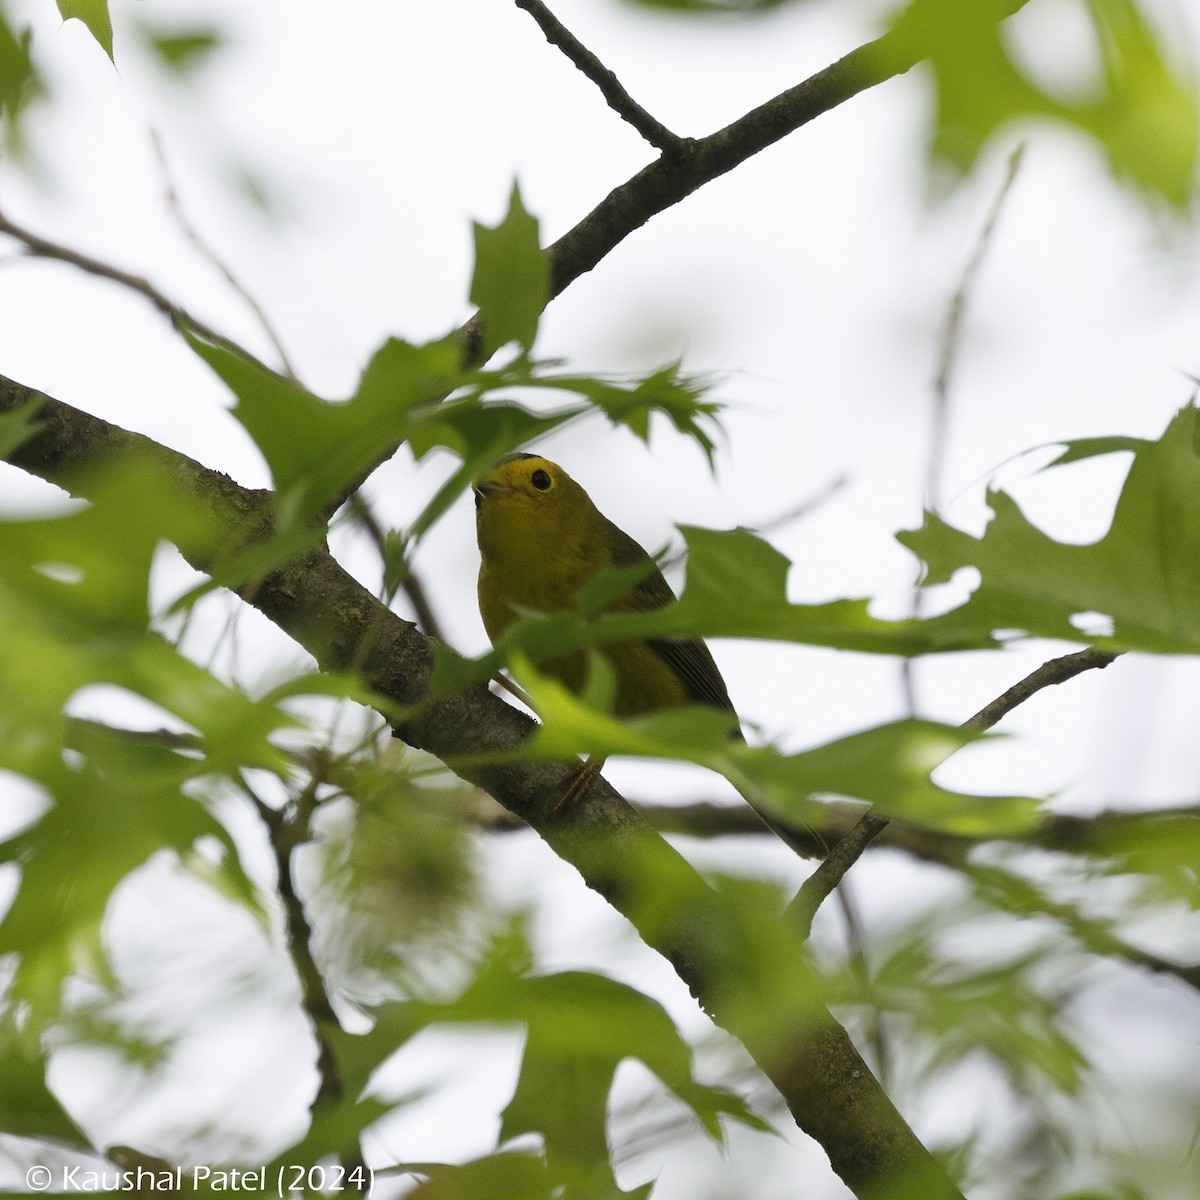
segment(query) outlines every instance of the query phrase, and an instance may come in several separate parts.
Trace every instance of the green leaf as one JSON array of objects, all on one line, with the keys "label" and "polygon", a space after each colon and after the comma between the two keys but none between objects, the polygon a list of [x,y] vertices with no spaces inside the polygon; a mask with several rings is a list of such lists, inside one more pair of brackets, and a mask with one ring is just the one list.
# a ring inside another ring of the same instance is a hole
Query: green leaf
[{"label": "green leaf", "polygon": [[530,385],[568,390],[583,396],[603,412],[614,425],[626,427],[644,442],[649,443],[652,414],[659,413],[667,417],[678,431],[695,441],[705,454],[711,469],[715,446],[708,430],[720,408],[719,404],[702,399],[712,387],[712,381],[704,377],[685,375],[681,361],[677,360],[660,368],[646,377],[624,380],[561,374],[551,374],[530,380]]},{"label": "green leaf", "polygon": [[81,1149],[90,1149],[89,1141],[49,1089],[45,1080],[46,1063],[35,1038],[31,1039],[18,1030],[11,1008],[0,1017],[0,1060],[5,1065],[0,1074],[0,1132],[7,1135],[51,1141]]},{"label": "green leaf", "polygon": [[910,719],[874,727],[801,753],[785,754],[770,746],[752,747],[730,737],[731,716],[705,706],[690,706],[623,721],[591,708],[555,680],[539,675],[519,660],[514,665],[514,675],[530,697],[543,723],[517,756],[559,760],[581,755],[600,757],[624,755],[698,763],[725,776],[745,796],[795,821],[806,819],[814,796],[830,794],[868,800],[890,815],[931,828],[972,837],[1005,837],[1030,832],[1038,823],[1037,801],[1025,797],[972,795],[945,789],[931,781],[930,774],[962,748],[991,736],[960,727]]},{"label": "green leaf", "polygon": [[1063,443],[1064,449],[1041,469],[1043,470],[1114,453],[1129,451],[1135,453],[1146,444],[1146,439],[1119,436],[1076,439]]},{"label": "green leaf", "polygon": [[893,47],[902,60],[925,58],[932,73],[938,100],[933,153],[961,173],[970,170],[988,141],[1015,120],[1047,117],[1084,133],[1102,149],[1114,174],[1183,207],[1190,196],[1197,157],[1197,102],[1190,80],[1175,70],[1131,0],[1089,0],[1086,10],[1093,24],[1101,65],[1090,97],[1077,103],[1062,101],[1032,79],[1013,56],[1000,21],[1023,6],[1008,0],[980,0],[968,5],[955,0],[912,0],[893,23]]},{"label": "green leaf", "polygon": [[7,125],[8,142],[17,150],[21,149],[21,119],[29,103],[44,90],[29,52],[31,33],[27,27],[18,34],[8,23],[4,13],[0,13],[0,117]]},{"label": "green leaf", "polygon": [[[409,1104],[415,1097],[404,1097],[397,1101],[385,1101],[371,1097],[360,1097],[353,1093],[316,1107],[311,1124],[304,1137],[284,1151],[268,1166],[267,1178],[278,1178],[281,1169],[284,1173],[285,1184],[290,1177],[289,1166],[310,1166],[330,1157],[358,1156],[361,1134],[384,1116]],[[367,1187],[351,1187],[348,1180],[344,1190],[367,1192]]]},{"label": "green leaf", "polygon": [[661,1005],[631,987],[591,972],[567,971],[514,981],[510,1014],[528,1022],[526,1049],[516,1090],[502,1117],[502,1140],[530,1132],[542,1133],[551,1162],[559,1154],[585,1161],[607,1158],[604,1115],[616,1068],[626,1057],[640,1060],[693,1111],[709,1135],[719,1143],[723,1140],[718,1115],[725,1114],[761,1129],[765,1127],[738,1098],[725,1091],[698,1084],[691,1073],[692,1052]]},{"label": "green leaf", "polygon": [[285,528],[303,525],[411,435],[410,416],[416,405],[437,403],[458,384],[460,350],[453,337],[417,346],[393,338],[384,343],[368,364],[355,395],[343,403],[329,403],[238,353],[188,334],[191,345],[239,398],[234,412],[266,459],[276,486],[280,519]]},{"label": "green leaf", "polygon": [[138,30],[145,44],[165,68],[181,77],[188,76],[207,64],[213,56],[227,45],[227,40],[223,32],[215,27],[195,28],[186,31],[174,30],[169,32],[157,29],[146,23],[141,23]]},{"label": "green leaf", "polygon": [[529,976],[530,953],[525,932],[518,922],[497,935],[475,969],[474,978],[455,1000],[443,1001],[412,1000],[375,1009],[376,1025],[367,1035],[333,1034],[338,1057],[351,1087],[368,1078],[381,1061],[421,1030],[435,1024],[525,1026],[526,1036],[521,1070],[512,1099],[502,1115],[500,1141],[532,1133],[543,1137],[550,1176],[575,1196],[619,1196],[610,1165],[606,1124],[608,1101],[616,1069],[626,1057],[640,1060],[693,1111],[710,1137],[722,1141],[721,1115],[764,1131],[769,1128],[732,1093],[697,1082],[692,1075],[692,1051],[660,1004],[625,984],[581,970]]},{"label": "green leaf", "polygon": [[462,1164],[428,1163],[404,1163],[404,1169],[425,1179],[408,1195],[414,1200],[559,1200],[563,1195],[560,1181],[549,1172],[543,1157],[526,1152],[513,1151],[494,1154]]},{"label": "green leaf", "polygon": [[78,19],[86,26],[93,37],[109,57],[113,61],[113,33],[107,0],[57,0],[58,8],[64,20]]},{"label": "green leaf", "polygon": [[[502,456],[599,409],[615,426],[623,425],[644,438],[648,435],[652,413],[664,414],[680,432],[693,439],[711,460],[713,442],[708,430],[720,405],[702,399],[707,382],[684,374],[678,363],[666,365],[646,377],[605,378],[555,372],[552,364],[535,362],[522,357],[495,370],[479,370],[464,375],[460,394],[413,412],[407,444],[419,461],[434,448],[446,448],[462,459],[462,465],[440,489],[409,528],[410,538],[419,537],[444,513],[474,477],[493,466]],[[563,393],[583,398],[585,403],[571,403],[549,412],[535,411],[502,395],[517,388]],[[498,392],[502,398],[488,399]]]},{"label": "green leaf", "polygon": [[470,298],[482,314],[487,357],[502,346],[515,341],[526,352],[532,347],[542,312],[549,298],[549,261],[539,242],[538,221],[524,209],[518,186],[514,182],[508,213],[495,229],[474,223],[475,261]]},{"label": "green leaf", "polygon": [[88,761],[76,771],[61,765],[53,778],[48,770],[40,777],[55,802],[35,825],[0,845],[0,860],[21,865],[20,887],[0,927],[0,953],[16,953],[19,957],[11,994],[30,1004],[29,1021],[38,1029],[57,1014],[61,984],[69,974],[109,976],[100,929],[113,889],[153,854],[165,848],[186,854],[200,838],[215,838],[231,852],[230,835],[201,806],[178,790],[194,766],[180,755],[172,763],[160,748],[127,742],[98,754],[93,743]]},{"label": "green leaf", "polygon": [[793,642],[873,653],[915,655],[965,649],[992,648],[1000,645],[990,630],[982,630],[972,614],[954,612],[922,620],[884,620],[869,615],[869,600],[845,599],[819,604],[792,604],[787,596],[788,559],[766,541],[744,529],[719,531],[681,525],[688,547],[687,583],[677,604],[647,612],[587,617],[588,598],[606,593],[606,577],[595,577],[581,592],[579,611],[529,616],[512,625],[492,652],[476,660],[465,660],[436,647],[434,688],[454,693],[490,677],[518,653],[537,663],[582,649],[632,639],[678,637],[731,637]]},{"label": "green leaf", "polygon": [[[962,567],[977,567],[982,580],[967,603],[946,616],[980,635],[1014,629],[1029,635],[1086,642],[1116,650],[1134,649],[1154,653],[1200,653],[1200,533],[1200,455],[1197,451],[1197,409],[1188,406],[1175,416],[1161,439],[1137,445],[1108,533],[1096,543],[1080,546],[1061,543],[1034,527],[1005,492],[988,492],[994,516],[981,538],[973,537],[928,514],[923,528],[897,536],[927,563],[927,584],[943,583]],[[1112,620],[1111,634],[1084,631],[1084,615],[1098,613]]]}]

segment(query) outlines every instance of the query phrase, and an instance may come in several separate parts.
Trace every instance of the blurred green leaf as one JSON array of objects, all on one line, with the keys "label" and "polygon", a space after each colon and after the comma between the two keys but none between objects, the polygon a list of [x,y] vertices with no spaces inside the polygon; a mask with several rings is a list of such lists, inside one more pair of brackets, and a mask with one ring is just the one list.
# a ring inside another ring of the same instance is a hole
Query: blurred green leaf
[{"label": "blurred green leaf", "polygon": [[[607,1160],[604,1114],[617,1067],[626,1057],[640,1060],[693,1111],[710,1137],[720,1143],[724,1138],[717,1118],[723,1114],[763,1130],[768,1128],[733,1094],[699,1084],[692,1076],[692,1052],[665,1010],[655,1001],[628,986],[594,973],[567,971],[513,981],[511,997],[500,997],[500,1012],[529,1025],[525,1052],[516,1091],[502,1118],[501,1138],[506,1139],[530,1132],[542,1133],[551,1162],[560,1154],[583,1162]],[[494,989],[480,994],[485,1004],[497,1004]]]},{"label": "blurred green leaf", "polygon": [[181,77],[189,76],[207,64],[214,55],[226,47],[228,43],[224,31],[214,26],[166,30],[142,21],[137,25],[137,30],[144,44],[167,70]]},{"label": "blurred green leaf", "polygon": [[[867,951],[872,970],[867,1000],[884,1014],[900,1040],[913,1067],[920,1063],[923,1083],[983,1053],[1004,1071],[1018,1095],[1050,1088],[1070,1096],[1080,1088],[1089,1060],[1073,1035],[1064,1011],[1073,993],[1081,959],[1062,952],[1061,944],[1051,941],[1027,952],[1001,957],[1003,942],[995,917],[972,900],[961,900],[890,931],[885,939],[875,938]],[[861,977],[847,963],[826,977],[830,1001],[835,1005],[863,1002]],[[970,955],[957,955],[947,949],[949,943],[974,947]]]},{"label": "blurred green leaf", "polygon": [[708,1134],[719,1142],[724,1138],[718,1118],[725,1116],[761,1130],[769,1129],[735,1094],[697,1082],[692,1074],[692,1051],[660,1004],[630,987],[603,976],[581,971],[529,975],[529,948],[519,924],[499,933],[475,965],[473,978],[456,998],[444,1001],[416,999],[382,1005],[373,1012],[377,1023],[368,1035],[334,1034],[338,1055],[351,1081],[365,1080],[380,1062],[422,1029],[440,1024],[523,1026],[526,1032],[521,1071],[512,1099],[502,1115],[501,1142],[530,1133],[543,1137],[550,1176],[576,1196],[619,1196],[608,1155],[607,1105],[617,1067],[626,1057],[641,1060],[695,1115]]},{"label": "blurred green leaf", "polygon": [[[311,1166],[331,1157],[340,1158],[347,1155],[358,1156],[361,1136],[365,1130],[390,1113],[407,1105],[413,1097],[388,1102],[371,1097],[359,1097],[355,1091],[316,1107],[311,1124],[303,1137],[280,1154],[268,1166],[267,1179],[279,1178],[279,1171],[283,1169],[285,1185],[292,1177],[289,1168]],[[367,1192],[368,1188],[347,1179],[342,1190]]]},{"label": "blurred green leaf", "polygon": [[[981,572],[981,582],[966,604],[946,615],[958,626],[973,626],[977,635],[1017,629],[1028,635],[1087,642],[1113,650],[1133,649],[1154,653],[1200,653],[1200,542],[1200,455],[1197,451],[1197,410],[1189,406],[1175,416],[1161,439],[1137,446],[1107,534],[1094,544],[1079,546],[1058,542],[1032,525],[1006,493],[988,492],[994,516],[981,538],[974,538],[929,513],[921,530],[899,534],[899,540],[926,561],[928,585],[946,582],[959,568],[973,566]],[[1098,635],[1086,632],[1072,619],[1099,612],[1112,620],[1112,634]]]},{"label": "blurred green leaf", "polygon": [[0,1075],[0,1133],[13,1136],[42,1139],[81,1149],[91,1148],[88,1140],[47,1086],[45,1077],[46,1063],[35,1038],[31,1039],[18,1030],[11,1009],[0,1016],[0,1062],[4,1063]]},{"label": "blurred green leaf", "polygon": [[78,769],[60,768],[55,778],[45,771],[40,780],[49,790],[55,803],[32,827],[0,844],[0,860],[21,866],[20,887],[0,927],[0,952],[20,955],[11,994],[30,1003],[30,1022],[38,1028],[56,1014],[61,986],[68,974],[80,973],[109,978],[100,928],[113,890],[134,870],[163,848],[187,853],[200,838],[211,838],[234,854],[229,834],[201,806],[178,790],[193,765],[178,756],[173,768],[159,748],[130,742],[108,748],[107,753],[94,753],[102,739],[97,736],[90,759]]},{"label": "blurred green leaf", "polygon": [[482,313],[486,357],[509,342],[516,342],[525,352],[532,348],[541,314],[549,298],[549,259],[540,246],[538,222],[524,207],[518,186],[514,183],[506,216],[496,228],[474,223],[475,264],[469,299]]},{"label": "blurred green leaf", "polygon": [[461,1164],[431,1163],[405,1163],[404,1168],[425,1180],[408,1194],[414,1200],[557,1200],[563,1195],[560,1181],[549,1172],[544,1158],[530,1153],[514,1151],[495,1154]]},{"label": "blurred green leaf", "polygon": [[1183,900],[1196,910],[1200,908],[1200,814],[1194,809],[1110,813],[1087,823],[1085,837],[1080,848],[1112,872],[1144,875],[1154,881],[1158,899]]},{"label": "blurred green leaf", "polygon": [[513,673],[532,700],[542,723],[519,755],[557,760],[580,755],[599,757],[622,755],[695,762],[726,776],[742,794],[793,820],[805,820],[814,796],[829,794],[869,800],[888,814],[914,824],[966,836],[989,837],[1014,836],[1032,831],[1039,822],[1038,801],[1024,797],[971,795],[942,788],[931,780],[931,773],[962,748],[988,736],[969,729],[913,719],[877,726],[801,753],[785,754],[769,746],[752,747],[730,737],[731,716],[705,706],[689,706],[622,721],[589,707],[559,683],[516,662]]},{"label": "blurred green leaf", "polygon": [[0,13],[0,117],[9,145],[18,151],[22,148],[21,119],[30,102],[44,91],[44,85],[36,70],[29,52],[32,31],[26,28],[17,33],[8,22],[5,13]]},{"label": "blurred green leaf", "polygon": [[64,20],[79,19],[88,29],[92,36],[109,57],[113,61],[113,33],[107,0],[57,0],[58,8]]},{"label": "blurred green leaf", "polygon": [[1101,64],[1090,99],[1073,105],[1055,97],[1031,79],[1011,53],[1001,20],[1023,7],[1013,0],[981,0],[965,5],[956,0],[912,0],[893,22],[894,46],[901,57],[925,58],[933,74],[937,100],[933,154],[963,173],[971,168],[988,141],[1000,130],[1020,118],[1049,118],[1083,132],[1102,149],[1114,174],[1183,208],[1192,192],[1197,154],[1197,101],[1191,81],[1173,69],[1163,48],[1132,0],[1086,0],[1086,14],[1094,26]]}]

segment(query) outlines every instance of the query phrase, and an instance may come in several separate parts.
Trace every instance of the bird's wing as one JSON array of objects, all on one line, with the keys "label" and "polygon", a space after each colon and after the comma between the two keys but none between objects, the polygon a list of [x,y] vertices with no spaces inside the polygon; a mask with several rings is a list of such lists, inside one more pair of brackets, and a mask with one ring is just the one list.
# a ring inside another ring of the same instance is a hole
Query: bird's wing
[{"label": "bird's wing", "polygon": [[[701,639],[679,638],[647,639],[647,645],[664,660],[684,687],[690,700],[731,713],[735,711],[723,679],[707,646]],[[646,576],[623,597],[624,605],[637,612],[661,608],[675,601],[676,597],[662,573],[644,549],[633,539],[613,524],[610,531],[613,567],[624,567],[651,564]]]}]

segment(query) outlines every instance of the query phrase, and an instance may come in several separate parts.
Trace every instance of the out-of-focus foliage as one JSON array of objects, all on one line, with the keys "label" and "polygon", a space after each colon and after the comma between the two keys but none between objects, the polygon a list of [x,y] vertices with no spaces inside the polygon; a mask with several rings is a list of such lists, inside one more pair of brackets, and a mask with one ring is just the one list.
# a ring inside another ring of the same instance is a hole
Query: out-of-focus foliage
[{"label": "out-of-focus foliage", "polygon": [[[933,84],[935,108],[931,153],[936,161],[965,176],[997,133],[1023,120],[1047,120],[1069,127],[1095,143],[1115,175],[1182,208],[1194,194],[1199,124],[1193,64],[1181,63],[1169,43],[1136,0],[1063,0],[1076,9],[1092,35],[1094,66],[1089,94],[1067,100],[1028,67],[1009,24],[1000,20],[1046,0],[908,0],[888,23],[891,53],[925,59]],[[789,0],[626,0],[639,6],[707,17],[768,14]],[[1053,56],[1054,48],[1039,48],[1043,57]]]},{"label": "out-of-focus foliage", "polygon": [[28,106],[45,88],[30,54],[30,35],[28,30],[12,26],[4,9],[0,7],[0,130],[9,149],[19,151],[22,147],[22,119]]},{"label": "out-of-focus foliage", "polygon": [[[109,1051],[153,1081],[169,1058],[168,1036],[118,1010],[131,989],[109,945],[119,893],[162,862],[254,928],[265,977],[336,1063],[294,1143],[255,1152],[281,1166],[355,1159],[372,1127],[427,1097],[386,1083],[389,1064],[428,1035],[484,1030],[517,1043],[519,1065],[489,1149],[468,1163],[391,1163],[422,1198],[651,1195],[655,1184],[619,1178],[612,1111],[620,1063],[641,1062],[704,1138],[720,1146],[730,1121],[762,1133],[765,1123],[743,1096],[699,1067],[687,1038],[656,1000],[600,972],[541,969],[527,916],[496,900],[481,862],[474,795],[439,766],[395,750],[352,680],[327,680],[281,664],[282,677],[252,688],[171,641],[209,590],[251,578],[326,535],[323,521],[382,456],[402,445],[419,461],[438,451],[455,465],[406,530],[384,539],[387,590],[404,579],[412,548],[485,466],[567,423],[598,416],[648,441],[658,416],[713,458],[719,408],[678,361],[630,378],[596,377],[532,356],[550,280],[538,224],[514,188],[507,216],[494,228],[477,225],[471,295],[497,363],[464,367],[458,331],[421,343],[389,337],[370,358],[351,398],[330,403],[229,348],[192,337],[193,347],[238,398],[234,413],[272,471],[277,537],[161,610],[150,609],[152,563],[163,541],[218,537],[152,464],[92,484],[93,503],[59,515],[0,523],[0,770],[30,798],[28,820],[0,846],[0,881],[12,892],[0,924],[0,1132],[75,1151],[90,1149],[47,1069],[63,1045]],[[1105,1102],[1070,1010],[1090,971],[1151,968],[1188,986],[1195,973],[1138,949],[1130,926],[1199,901],[1196,810],[1114,813],[1069,827],[1036,798],[973,795],[937,784],[934,774],[979,735],[926,720],[893,721],[793,753],[731,741],[728,717],[701,708],[623,722],[610,717],[612,682],[598,653],[587,694],[574,698],[536,670],[553,655],[629,637],[740,637],[901,656],[996,648],[1017,633],[1155,653],[1200,652],[1197,412],[1185,408],[1158,441],[1113,437],[1070,443],[1056,463],[1119,452],[1133,456],[1110,531],[1093,546],[1064,545],[1031,524],[1006,494],[992,493],[993,523],[977,538],[934,518],[901,540],[925,560],[931,585],[973,566],[981,582],[964,605],[930,619],[879,620],[860,597],[804,606],[788,600],[789,561],[763,536],[686,527],[687,583],[678,604],[651,614],[600,616],[629,576],[602,576],[582,591],[575,614],[528,614],[490,655],[470,663],[440,654],[437,684],[448,693],[511,665],[545,721],[527,751],[556,758],[584,752],[689,761],[719,771],[772,814],[804,824],[830,795],[866,799],[912,831],[959,839],[942,864],[961,886],[961,902],[864,937],[860,956],[800,948],[777,882],[712,875],[714,916],[705,932],[738,965],[730,1002],[767,1029],[792,1011],[812,958],[825,998],[861,1021],[865,1043],[882,1023],[898,1100],[905,1105],[982,1061],[1023,1108],[1027,1140],[1011,1139],[991,1180],[1011,1178],[1011,1195],[1060,1195],[1083,1115]],[[1084,7],[1098,46],[1094,94],[1070,103],[1031,77],[998,13],[1018,3],[915,0],[890,20],[892,44],[919,45],[936,93],[934,153],[966,173],[998,131],[1027,118],[1056,121],[1092,139],[1117,177],[1181,206],[1192,190],[1196,150],[1195,89],[1136,3],[1093,0]],[[0,7],[0,117],[11,145],[41,84],[36,48]],[[143,47],[185,87],[226,37],[203,23],[175,30],[133,22]],[[1075,1198],[1143,1195],[1136,1170],[1091,1148],[1096,1175]],[[130,729],[77,719],[75,708],[103,688],[154,714]],[[640,0],[644,5],[707,14],[768,11],[783,0]],[[113,55],[108,6],[100,0],[58,0]],[[967,1179],[998,1149],[981,1135],[946,1150]],[[20,444],[33,427],[25,413],[0,420],[0,453]],[[1146,1163],[1187,1161],[1187,1150],[1165,1133]],[[670,880],[652,879],[646,893],[667,910]],[[1054,854],[1053,871],[1024,844],[1041,838]]]}]

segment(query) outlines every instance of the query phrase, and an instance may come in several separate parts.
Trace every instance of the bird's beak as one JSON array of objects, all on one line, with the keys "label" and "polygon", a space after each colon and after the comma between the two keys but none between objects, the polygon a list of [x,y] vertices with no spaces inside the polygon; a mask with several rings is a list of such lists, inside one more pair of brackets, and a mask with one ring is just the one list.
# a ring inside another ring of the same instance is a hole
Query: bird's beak
[{"label": "bird's beak", "polygon": [[475,496],[475,503],[478,508],[487,496],[509,490],[506,485],[495,480],[485,478],[473,482],[472,486]]}]

